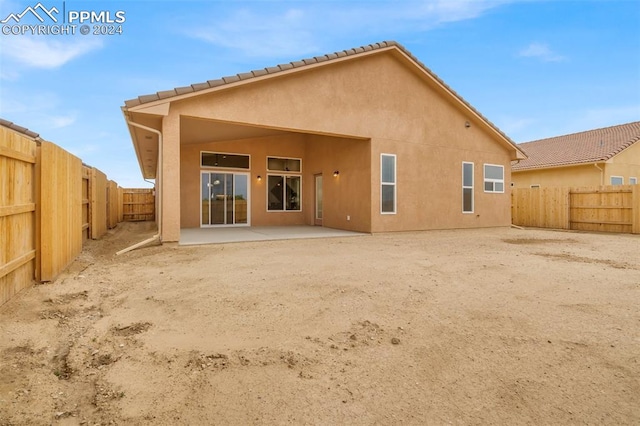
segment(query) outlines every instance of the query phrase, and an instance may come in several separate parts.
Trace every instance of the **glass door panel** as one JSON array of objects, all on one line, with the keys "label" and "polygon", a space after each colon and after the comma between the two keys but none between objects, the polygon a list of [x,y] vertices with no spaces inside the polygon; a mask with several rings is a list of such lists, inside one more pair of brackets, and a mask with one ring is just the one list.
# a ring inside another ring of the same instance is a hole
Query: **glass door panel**
[{"label": "glass door panel", "polygon": [[210,190],[211,210],[210,225],[220,225],[227,224],[226,216],[227,212],[226,206],[227,202],[226,189],[226,184],[227,174],[219,173],[211,173],[210,182]]},{"label": "glass door panel", "polygon": [[201,225],[209,225],[210,205],[210,198],[209,181],[210,173],[202,173],[201,176]]},{"label": "glass door panel", "polygon": [[248,175],[240,174],[236,174],[234,177],[234,224],[248,224]]},{"label": "glass door panel", "polygon": [[202,210],[201,221],[201,225],[223,225],[248,224],[248,204],[249,200],[248,175],[244,174],[209,172],[203,172],[201,176]]}]

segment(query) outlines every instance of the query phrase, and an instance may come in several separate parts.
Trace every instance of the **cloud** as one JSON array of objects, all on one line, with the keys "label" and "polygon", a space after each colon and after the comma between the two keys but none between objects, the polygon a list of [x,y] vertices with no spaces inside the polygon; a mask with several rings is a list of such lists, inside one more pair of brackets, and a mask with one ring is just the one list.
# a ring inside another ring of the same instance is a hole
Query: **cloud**
[{"label": "cloud", "polygon": [[74,113],[73,115],[59,116],[53,116],[49,117],[50,123],[51,123],[51,127],[56,128],[60,128],[67,127],[71,125],[76,122],[76,117]]},{"label": "cloud", "polygon": [[566,58],[554,52],[550,49],[548,45],[541,43],[533,42],[527,47],[523,49],[519,52],[518,56],[524,57],[528,57],[537,58],[545,62],[558,62],[566,60]]},{"label": "cloud", "polygon": [[197,27],[190,35],[215,45],[239,50],[248,56],[287,56],[293,54],[304,54],[316,51],[317,47],[313,40],[312,29],[308,27],[307,23],[310,19],[304,11],[299,9],[290,9],[268,16],[245,9],[236,12],[227,20]]},{"label": "cloud", "polygon": [[10,42],[3,43],[1,55],[14,61],[21,65],[34,68],[52,69],[57,68],[76,58],[89,52],[100,48],[104,45],[100,39],[94,38],[70,41],[70,40],[61,41],[45,37],[14,36]]},{"label": "cloud", "polygon": [[391,33],[401,34],[418,31],[425,31],[447,23],[477,18],[489,10],[518,0],[423,0],[419,1],[388,1],[343,3],[335,2],[301,2],[292,7],[290,2],[281,3],[268,2],[268,8],[261,2],[253,3],[253,8],[245,7],[240,10],[234,10],[224,15],[218,14],[204,21],[199,17],[194,17],[187,35],[215,45],[235,50],[249,57],[286,57],[297,56],[325,51],[335,40],[348,37],[372,40],[375,36],[384,39]]}]

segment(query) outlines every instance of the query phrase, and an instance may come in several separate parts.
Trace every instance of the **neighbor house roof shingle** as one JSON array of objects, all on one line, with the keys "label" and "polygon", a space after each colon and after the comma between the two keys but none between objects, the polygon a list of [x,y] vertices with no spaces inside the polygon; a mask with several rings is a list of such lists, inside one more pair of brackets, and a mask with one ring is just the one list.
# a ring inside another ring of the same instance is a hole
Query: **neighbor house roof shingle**
[{"label": "neighbor house roof shingle", "polygon": [[124,109],[133,108],[143,104],[205,90],[244,80],[248,80],[270,74],[275,74],[292,69],[305,67],[324,62],[328,62],[349,56],[353,56],[380,49],[391,47],[395,47],[400,50],[438,82],[442,86],[509,142],[513,146],[518,149],[515,143],[503,132],[450,87],[402,45],[395,41],[384,41],[359,47],[287,63],[226,77],[201,83],[196,83],[189,86],[179,87],[169,90],[141,96],[134,99],[126,100]]},{"label": "neighbor house roof shingle", "polygon": [[0,118],[0,125],[1,125],[22,134],[34,139],[38,139],[40,137],[39,134],[32,131],[24,127],[17,125],[10,121]]},{"label": "neighbor house roof shingle", "polygon": [[512,170],[515,171],[601,162],[607,160],[640,140],[640,121],[625,124],[543,139],[517,145],[527,153],[529,157],[512,166]]}]

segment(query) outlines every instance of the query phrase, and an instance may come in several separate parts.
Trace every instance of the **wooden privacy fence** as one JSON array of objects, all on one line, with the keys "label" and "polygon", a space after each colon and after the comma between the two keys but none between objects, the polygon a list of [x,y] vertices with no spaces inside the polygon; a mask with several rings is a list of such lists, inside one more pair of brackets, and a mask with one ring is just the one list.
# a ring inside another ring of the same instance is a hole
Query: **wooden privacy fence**
[{"label": "wooden privacy fence", "polygon": [[123,188],[122,193],[123,219],[125,221],[151,221],[155,220],[155,198],[153,189],[145,189]]},{"label": "wooden privacy fence", "polygon": [[0,305],[24,288],[30,286],[34,277],[35,269],[36,244],[35,239],[36,218],[35,187],[35,169],[37,150],[37,145],[29,138],[0,125]]},{"label": "wooden privacy fence", "polygon": [[75,259],[82,249],[83,242],[88,239],[98,239],[124,219],[123,190],[113,181],[108,181],[106,175],[97,169],[82,164],[81,160],[53,143],[42,140],[34,133],[2,120],[0,124],[0,306],[20,290],[30,286],[34,281],[51,281]]},{"label": "wooden privacy fence", "polygon": [[590,231],[640,234],[640,185],[624,185],[620,186],[576,187],[534,188],[516,188],[512,190],[512,223],[521,226]]}]

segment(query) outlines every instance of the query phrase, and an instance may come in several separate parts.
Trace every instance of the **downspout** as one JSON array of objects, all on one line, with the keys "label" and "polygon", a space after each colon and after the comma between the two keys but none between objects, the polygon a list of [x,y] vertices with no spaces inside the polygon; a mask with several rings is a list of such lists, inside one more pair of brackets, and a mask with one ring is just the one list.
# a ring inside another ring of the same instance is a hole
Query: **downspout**
[{"label": "downspout", "polygon": [[601,175],[601,181],[600,185],[604,185],[604,171],[600,166],[599,168],[598,163],[594,163],[594,165],[599,171],[600,169]]},{"label": "downspout", "polygon": [[[117,252],[116,255],[120,255],[135,249],[146,245],[156,241],[162,243],[162,194],[163,190],[162,185],[162,156],[163,142],[162,133],[155,129],[136,123],[130,121],[125,114],[125,120],[128,125],[135,127],[154,133],[158,136],[158,163],[156,183],[154,185],[156,189],[157,205],[158,230],[157,234],[148,239],[142,241]],[[161,186],[156,185],[159,181]]]}]

